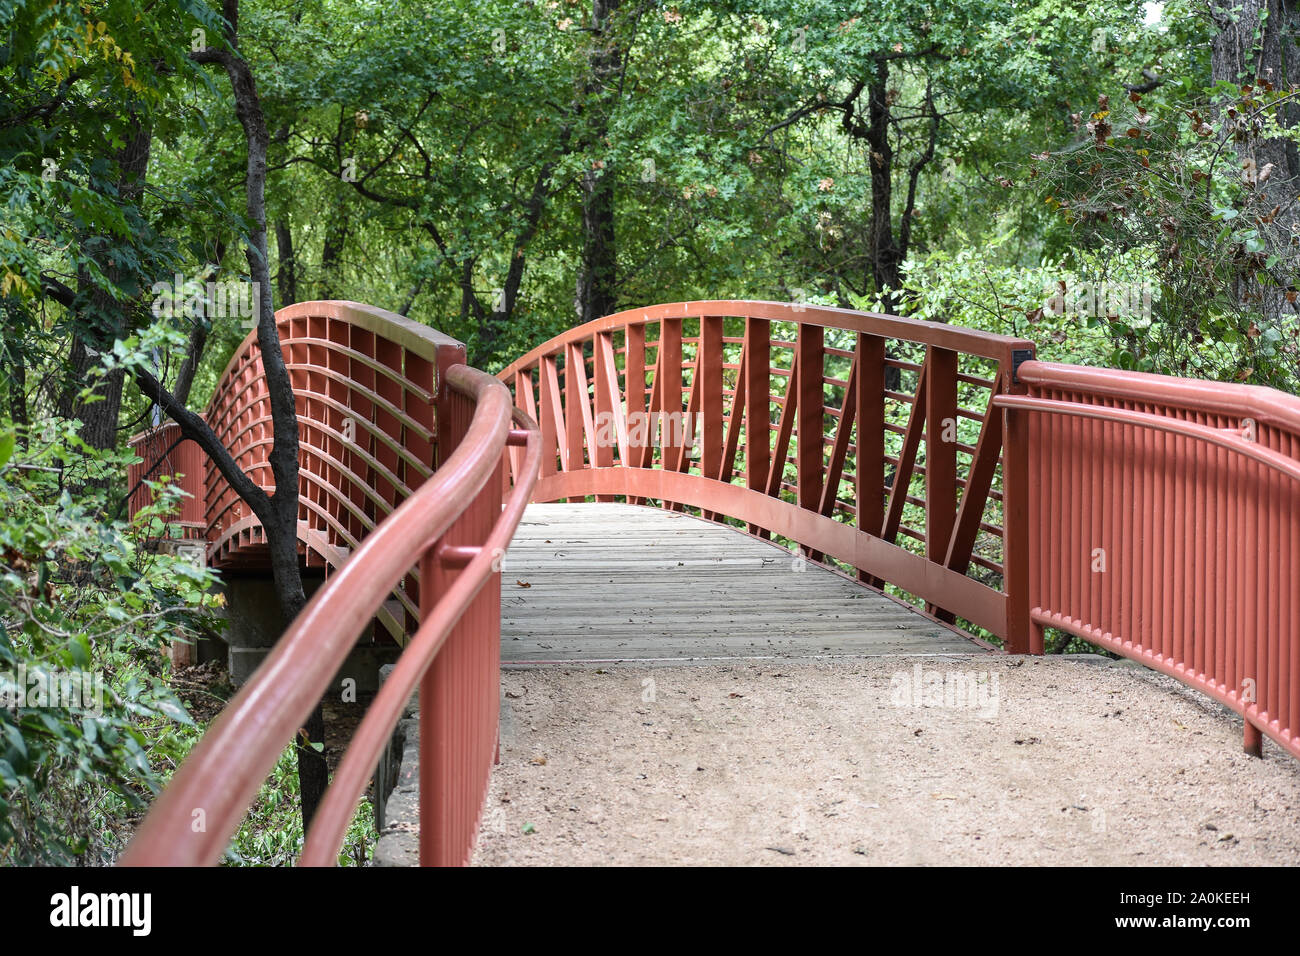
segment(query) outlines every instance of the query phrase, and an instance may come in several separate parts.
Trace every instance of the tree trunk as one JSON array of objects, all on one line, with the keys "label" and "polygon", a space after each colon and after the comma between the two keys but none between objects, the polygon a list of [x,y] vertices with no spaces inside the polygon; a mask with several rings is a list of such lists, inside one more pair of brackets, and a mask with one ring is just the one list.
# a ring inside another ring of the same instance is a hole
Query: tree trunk
[{"label": "tree trunk", "polygon": [[341,273],[342,267],[342,258],[349,232],[346,204],[340,201],[333,210],[326,228],[321,261],[318,298],[328,300],[337,298],[343,286]]},{"label": "tree trunk", "polygon": [[[616,305],[615,178],[609,169],[603,165],[585,170],[581,181],[583,244],[577,284],[577,307],[579,322],[587,322],[615,311]],[[584,109],[588,116],[584,139],[584,152],[598,152],[607,140],[612,97],[608,87],[621,68],[622,54],[609,29],[609,19],[618,9],[621,0],[593,0],[591,37],[594,48],[591,57]]]},{"label": "tree trunk", "polygon": [[[1296,3],[1291,0],[1215,0],[1210,7],[1219,29],[1211,45],[1212,80],[1237,85],[1258,85],[1266,81],[1277,89],[1285,89],[1294,83],[1300,83],[1300,53],[1293,43],[1300,24]],[[1268,179],[1260,188],[1267,194],[1269,205],[1280,205],[1278,216],[1265,227],[1273,236],[1274,246],[1294,257],[1293,239],[1300,224],[1300,212],[1295,201],[1297,183],[1300,176],[1300,155],[1295,144],[1282,137],[1262,139],[1249,136],[1236,143],[1239,162],[1253,161],[1256,172],[1273,165]],[[1300,107],[1288,102],[1278,108],[1277,117],[1284,129],[1293,126],[1300,117]]]},{"label": "tree trunk", "polygon": [[188,405],[195,373],[205,351],[208,335],[207,324],[199,318],[192,330],[185,358],[178,374],[174,394],[181,404]]},{"label": "tree trunk", "polygon": [[[264,528],[281,618],[287,628],[306,603],[299,564],[297,530],[299,503],[299,438],[294,393],[279,341],[269,269],[265,207],[267,156],[270,140],[253,72],[238,51],[239,0],[225,0],[222,11],[229,25],[227,37],[230,50],[211,49],[190,55],[200,62],[218,62],[225,68],[234,96],[236,114],[245,135],[248,155],[246,169],[246,217],[250,225],[246,253],[250,278],[261,292],[257,334],[271,409],[273,444],[268,458],[276,488],[269,500],[249,501]],[[327,786],[328,774],[324,754],[311,745],[323,743],[323,718],[319,704],[307,723],[296,742],[304,828],[308,827]]]},{"label": "tree trunk", "polygon": [[888,86],[889,74],[888,61],[877,58],[873,75],[868,85],[868,125],[865,138],[869,148],[869,165],[871,181],[871,254],[872,277],[875,288],[881,293],[884,311],[892,314],[896,305],[896,294],[902,283],[901,264],[906,252],[896,243],[892,215],[892,181],[894,155],[889,136],[890,114]]},{"label": "tree trunk", "polygon": [[297,289],[296,265],[291,227],[287,220],[281,219],[276,222],[278,266],[276,281],[281,307],[298,302]]},{"label": "tree trunk", "polygon": [[[96,366],[98,352],[112,347],[115,340],[126,337],[130,330],[123,308],[111,295],[92,282],[84,268],[79,276],[80,302],[84,303],[77,317],[79,330],[74,336],[70,360],[71,377],[63,389],[59,404],[60,416],[81,420],[80,437],[94,449],[116,448],[124,373],[119,367],[95,382],[95,401],[83,402],[77,395],[88,384],[90,370]],[[141,114],[132,110],[129,139],[115,157],[119,170],[116,199],[125,207],[139,202],[145,185],[152,142],[152,124]],[[108,280],[116,285],[126,271],[111,258],[98,264]]]}]

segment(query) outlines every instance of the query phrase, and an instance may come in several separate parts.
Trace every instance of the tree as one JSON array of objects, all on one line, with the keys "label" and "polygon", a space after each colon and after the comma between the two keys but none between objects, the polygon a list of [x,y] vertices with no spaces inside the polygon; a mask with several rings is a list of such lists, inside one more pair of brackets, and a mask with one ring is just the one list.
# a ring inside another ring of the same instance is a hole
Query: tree
[{"label": "tree", "polygon": [[1300,209],[1296,201],[1296,185],[1300,180],[1300,155],[1293,130],[1300,114],[1296,99],[1300,94],[1300,63],[1295,42],[1300,32],[1300,10],[1289,0],[1209,0],[1206,11],[1217,28],[1211,43],[1211,78],[1221,89],[1254,91],[1256,108],[1216,117],[1231,128],[1236,156],[1245,174],[1253,172],[1266,196],[1279,209],[1267,225],[1269,231],[1287,251],[1288,258],[1297,256],[1293,241],[1300,230]]},{"label": "tree", "polygon": [[[279,347],[266,243],[264,195],[268,138],[253,73],[238,49],[238,0],[227,0],[220,20],[205,5],[181,1],[158,5],[144,18],[128,3],[107,3],[96,11],[70,4],[49,18],[21,9],[13,21],[20,40],[9,47],[21,57],[5,65],[23,85],[19,98],[4,101],[0,122],[5,152],[17,162],[6,182],[10,207],[25,206],[25,238],[6,230],[3,286],[5,310],[19,316],[22,329],[40,328],[33,315],[56,303],[66,317],[54,331],[69,338],[71,361],[60,378],[54,408],[82,419],[82,436],[93,449],[116,448],[122,380],[129,372],[145,396],[180,425],[184,434],[197,442],[265,527],[281,616],[287,625],[305,603],[297,551],[298,441],[293,392]],[[141,362],[113,364],[89,396],[81,389],[100,355],[118,350],[121,340],[156,321],[149,310],[151,282],[180,264],[176,240],[161,229],[173,210],[155,219],[148,207],[148,171],[155,124],[167,121],[165,104],[177,76],[196,77],[195,66],[214,63],[225,68],[246,145],[244,237],[249,280],[261,291],[257,329],[272,406],[274,444],[270,458],[277,489],[270,496],[244,474],[210,427],[185,404],[208,332],[200,320],[191,331],[189,348],[173,390],[164,385],[162,370]],[[325,783],[324,757],[307,743],[301,749],[304,815],[309,819]],[[190,35],[190,24],[217,41],[212,47],[196,40],[196,50],[178,50],[173,38]],[[312,741],[323,741],[323,722],[318,711],[307,728]],[[44,250],[69,250],[70,262],[59,261]],[[9,384],[11,398],[25,387],[19,380]]]},{"label": "tree", "polygon": [[[257,336],[271,410],[274,443],[268,457],[276,487],[270,496],[244,474],[203,418],[191,411],[147,372],[137,369],[136,376],[142,391],[176,422],[186,436],[198,442],[257,517],[265,532],[281,618],[286,628],[306,604],[298,556],[299,462],[298,424],[293,389],[278,338],[267,245],[265,191],[270,140],[253,72],[239,51],[239,0],[224,0],[225,31],[222,45],[191,52],[195,63],[222,65],[232,88],[236,113],[247,143],[246,199],[246,256],[251,282],[260,291]],[[308,825],[329,782],[324,754],[312,745],[324,742],[324,712],[318,703],[304,729],[306,739],[298,740],[298,760],[304,827]]]}]

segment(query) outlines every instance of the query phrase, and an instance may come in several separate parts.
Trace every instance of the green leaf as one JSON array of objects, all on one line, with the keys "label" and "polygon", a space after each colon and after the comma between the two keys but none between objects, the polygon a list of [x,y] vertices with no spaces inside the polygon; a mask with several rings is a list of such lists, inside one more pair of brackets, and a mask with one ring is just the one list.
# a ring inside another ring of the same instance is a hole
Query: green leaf
[{"label": "green leaf", "polygon": [[156,702],[155,706],[158,711],[178,722],[187,725],[193,726],[194,722],[190,714],[178,700],[165,698]]},{"label": "green leaf", "polygon": [[84,634],[78,634],[69,641],[67,647],[75,666],[85,668],[90,664],[91,656],[89,641]]}]

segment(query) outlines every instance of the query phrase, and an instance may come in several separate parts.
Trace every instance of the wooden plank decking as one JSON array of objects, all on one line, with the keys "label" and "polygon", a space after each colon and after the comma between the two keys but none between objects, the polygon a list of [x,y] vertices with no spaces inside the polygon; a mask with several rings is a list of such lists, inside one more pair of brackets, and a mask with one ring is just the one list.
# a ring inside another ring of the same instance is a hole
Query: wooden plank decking
[{"label": "wooden plank decking", "polygon": [[802,561],[800,572],[790,551],[711,522],[655,508],[604,503],[530,505],[502,565],[502,661],[507,664],[565,661],[667,660],[922,654],[972,654],[982,647],[890,599],[830,571]]}]

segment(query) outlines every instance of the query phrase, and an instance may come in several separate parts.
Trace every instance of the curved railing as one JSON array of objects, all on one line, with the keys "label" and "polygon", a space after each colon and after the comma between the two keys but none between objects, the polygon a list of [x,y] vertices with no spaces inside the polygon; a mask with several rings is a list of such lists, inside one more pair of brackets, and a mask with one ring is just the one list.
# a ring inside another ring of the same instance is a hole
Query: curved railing
[{"label": "curved railing", "polygon": [[507,368],[500,376],[514,391],[516,405],[541,423],[543,460],[534,500],[615,499],[699,509],[706,518],[743,522],[751,533],[797,542],[807,554],[873,583],[888,582],[921,600],[942,619],[963,618],[1022,648],[1029,623],[1014,617],[1003,581],[1007,557],[1002,546],[1001,417],[990,406],[993,396],[1023,391],[1013,377],[1016,364],[1033,356],[1029,341],[936,323],[831,308],[755,301],[703,301],[652,306],[600,318],[549,340]]},{"label": "curved railing", "polygon": [[1044,627],[1058,628],[1171,675],[1214,698],[1244,716],[1246,750],[1259,754],[1262,732],[1300,758],[1300,399],[1264,388],[1029,361],[1018,370],[1028,395],[998,397],[996,404],[1005,409],[1010,446],[1009,480],[1026,488],[1026,520],[1015,529],[1028,553],[1026,592],[1032,626],[1031,648],[1041,651]]},{"label": "curved railing", "polygon": [[[300,442],[299,537],[307,566],[338,568],[367,535],[431,475],[436,432],[437,370],[464,360],[464,345],[438,332],[390,312],[353,302],[325,301],[294,304],[276,313],[282,352],[294,391]],[[270,403],[255,330],[248,335],[222,374],[206,413],[207,421],[243,471],[270,493],[275,488],[269,458],[274,438]],[[269,567],[261,524],[208,461],[206,468],[205,493],[209,560],[215,567],[265,570]],[[397,587],[379,619],[399,642],[417,620],[418,582],[412,576]]]},{"label": "curved railing", "polygon": [[[1272,390],[1037,362],[1028,341],[938,324],[830,308],[747,301],[711,301],[654,306],[601,318],[546,342],[500,374],[513,391],[463,364],[463,347],[394,316],[351,303],[307,303],[278,313],[304,431],[304,549],[338,568],[182,767],[137,834],[123,862],[134,864],[214,862],[271,766],[336,672],[359,631],[396,591],[419,626],[355,735],[307,837],[302,863],[333,863],[353,810],[413,687],[421,687],[421,862],[464,863],[472,846],[496,741],[500,604],[498,563],[528,501],[597,498],[697,509],[704,517],[793,542],[811,559],[912,594],[939,620],[963,619],[1001,637],[1008,652],[1043,652],[1043,628],[1058,628],[1165,671],[1243,714],[1247,749],[1258,754],[1263,733],[1300,757],[1300,401]],[[208,417],[245,469],[269,482],[269,411],[251,339],[230,364]],[[236,564],[258,560],[260,535],[210,471],[206,490],[211,557]]]},{"label": "curved railing", "polygon": [[[302,863],[333,864],[357,802],[415,684],[421,685],[421,862],[434,865],[466,862],[471,849],[496,748],[499,693],[499,556],[509,542],[532,490],[540,455],[540,434],[528,416],[511,408],[509,393],[493,378],[461,364],[443,365],[439,361],[464,353],[459,344],[440,337],[428,373],[432,432],[413,436],[422,462],[438,465],[429,478],[399,501],[388,498],[390,513],[374,525],[309,602],[254,675],[223,711],[152,807],[123,858],[124,865],[192,865],[216,863],[278,757],[324,693],[364,627],[379,613],[386,598],[419,568],[419,625],[357,731],[308,833]],[[311,321],[327,307],[334,317],[382,328],[389,343],[413,330],[382,313],[347,303],[310,303],[280,312],[290,320],[291,346],[341,353],[318,340],[333,340]],[[250,394],[217,424],[246,467],[255,467],[267,440],[248,424],[259,419],[264,393],[247,374],[248,361],[238,356],[226,373]],[[383,389],[363,384],[352,396],[371,401],[372,423],[388,413],[407,436],[411,408],[374,401]],[[401,370],[410,369],[429,330],[418,328],[402,345]],[[357,409],[331,401],[315,420],[302,423],[304,432]],[[220,523],[229,506],[215,508],[218,543],[248,532]],[[319,391],[311,369],[305,371],[309,403],[330,392]],[[335,469],[342,460],[331,454],[321,462]],[[306,316],[305,337],[291,323]],[[501,488],[513,482],[503,510]],[[325,523],[341,535],[342,521]]]},{"label": "curved railing", "polygon": [[130,438],[130,447],[142,460],[128,467],[128,509],[132,516],[153,502],[153,492],[145,482],[167,479],[185,492],[180,503],[180,513],[169,525],[172,533],[186,540],[200,540],[205,537],[207,526],[205,517],[206,499],[204,479],[207,459],[199,445],[191,440],[184,438],[178,425],[169,420]]},{"label": "curved railing", "polygon": [[872,585],[891,584],[925,601],[927,611],[946,621],[958,616],[999,636],[1008,652],[1043,653],[1043,628],[1058,628],[1175,676],[1244,715],[1247,750],[1258,753],[1262,732],[1300,757],[1300,400],[1268,389],[1036,362],[1030,342],[933,323],[796,304],[712,300],[662,305],[611,315],[565,333],[534,349],[500,375],[542,429],[542,465],[536,500],[615,499],[697,509],[707,519],[744,522],[751,533],[788,538],[811,558],[848,568]]}]

